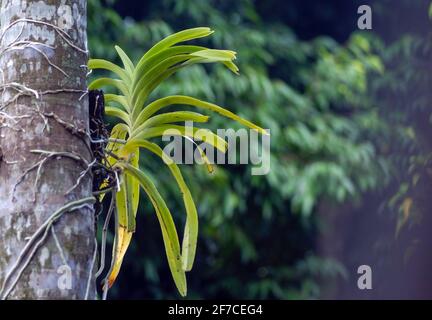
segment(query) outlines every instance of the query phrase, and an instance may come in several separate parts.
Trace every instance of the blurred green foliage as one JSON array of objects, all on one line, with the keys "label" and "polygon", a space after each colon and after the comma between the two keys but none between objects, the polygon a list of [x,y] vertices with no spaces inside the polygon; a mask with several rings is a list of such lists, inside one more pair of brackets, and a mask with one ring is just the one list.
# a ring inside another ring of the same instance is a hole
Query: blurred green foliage
[{"label": "blurred green foliage", "polygon": [[386,72],[380,77],[374,78],[371,84],[371,92],[377,104],[377,118],[381,121],[372,127],[368,134],[374,141],[378,153],[387,159],[393,182],[388,201],[383,202],[381,211],[392,215],[396,220],[396,237],[404,227],[409,226],[413,230],[421,224],[426,225],[429,215],[432,172],[432,146],[430,138],[432,134],[432,115],[431,108],[432,94],[431,90],[432,82],[432,32],[430,26],[432,22],[428,8],[432,8],[432,3],[428,1],[418,1],[410,4],[422,14],[416,18],[423,23],[427,23],[427,31],[407,32],[402,34],[394,41],[388,41],[381,39],[375,39],[374,45],[386,68]]},{"label": "blurred green foliage", "polygon": [[[208,26],[216,31],[206,45],[217,48],[225,48],[237,51],[240,76],[236,76],[217,66],[194,66],[179,73],[159,89],[157,95],[186,94],[214,102],[229,109],[271,131],[271,172],[265,176],[250,176],[250,167],[237,165],[218,166],[214,175],[208,175],[204,167],[185,165],[181,167],[197,204],[200,217],[200,236],[195,267],[188,276],[189,298],[317,298],[321,296],[320,281],[347,276],[346,269],[336,261],[315,255],[316,236],[320,229],[320,222],[317,218],[317,208],[321,201],[337,204],[349,201],[360,203],[364,192],[385,188],[395,177],[394,172],[413,172],[409,168],[429,161],[430,155],[420,154],[415,128],[411,126],[412,120],[404,116],[407,107],[424,112],[426,101],[414,101],[408,106],[403,99],[394,97],[411,88],[423,89],[424,77],[430,81],[430,73],[420,73],[411,65],[413,53],[428,50],[431,43],[409,37],[389,46],[373,35],[354,32],[342,44],[327,36],[321,36],[307,41],[299,39],[287,25],[264,16],[254,1],[174,0],[145,1],[142,5],[146,10],[139,21],[121,16],[116,10],[123,2],[88,0],[89,22],[88,29],[91,57],[117,59],[113,46],[118,43],[131,57],[137,58],[154,43],[170,33],[187,27]],[[138,214],[137,234],[125,259],[123,270],[111,294],[118,298],[177,298],[169,273],[163,252],[162,242],[151,206],[144,205]],[[184,214],[175,186],[167,183],[169,172],[146,155],[141,162],[164,192],[180,222]],[[238,127],[215,116],[211,121],[214,128]],[[407,58],[400,71],[392,67],[392,61],[401,57]],[[405,156],[405,149],[390,150],[389,145],[405,145],[411,156]],[[395,178],[405,182],[409,177],[405,175]],[[389,94],[389,99],[375,99]],[[274,1],[274,6],[281,5],[282,1]],[[385,71],[385,66],[392,68],[392,72]]]}]

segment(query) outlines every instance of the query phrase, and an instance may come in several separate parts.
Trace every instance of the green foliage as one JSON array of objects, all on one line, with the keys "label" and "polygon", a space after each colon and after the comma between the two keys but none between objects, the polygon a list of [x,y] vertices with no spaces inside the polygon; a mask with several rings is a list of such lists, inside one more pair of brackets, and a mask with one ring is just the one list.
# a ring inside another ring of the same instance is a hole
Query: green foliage
[{"label": "green foliage", "polygon": [[388,159],[393,180],[396,187],[391,190],[389,200],[384,203],[383,210],[394,217],[397,221],[395,232],[398,236],[402,229],[420,225],[428,211],[428,199],[430,191],[432,151],[429,137],[432,133],[431,127],[432,117],[430,106],[432,99],[430,88],[432,77],[429,71],[432,52],[432,32],[422,35],[405,35],[390,45],[385,45],[382,41],[376,40],[380,55],[387,66],[387,71],[383,77],[375,79],[372,83],[374,95],[380,99],[380,106],[378,117],[383,120],[380,125],[372,128],[370,135],[381,137],[376,142],[377,151]]},{"label": "green foliage", "polygon": [[[89,90],[99,89],[106,86],[114,87],[118,92],[105,94],[106,114],[114,117],[121,121],[113,127],[107,149],[108,158],[103,165],[112,167],[120,172],[120,187],[116,193],[116,237],[113,255],[113,268],[108,275],[108,286],[112,286],[118,274],[124,257],[136,228],[136,218],[140,196],[139,186],[145,191],[156,212],[160,225],[170,270],[177,288],[182,296],[186,295],[187,289],[185,272],[191,271],[195,256],[198,233],[198,216],[194,201],[178,167],[158,145],[149,140],[171,132],[195,140],[201,140],[225,152],[227,143],[209,130],[205,131],[193,129],[191,134],[183,127],[173,124],[185,121],[206,122],[209,117],[196,113],[181,111],[155,114],[162,109],[174,105],[188,105],[216,112],[262,133],[267,134],[263,129],[219,106],[186,96],[168,96],[146,104],[150,95],[165,80],[182,68],[196,64],[220,62],[234,73],[238,73],[238,67],[232,62],[236,57],[234,51],[210,49],[196,46],[176,45],[183,42],[205,37],[214,32],[207,28],[195,28],[181,31],[162,39],[143,55],[136,65],[120,47],[115,47],[124,67],[122,67],[103,59],[89,59],[88,66],[89,70],[102,69],[112,72],[119,79],[107,78],[98,78],[89,84]],[[139,165],[140,149],[145,149],[159,156],[168,166],[182,194],[187,216],[183,235],[182,250],[180,247],[176,228],[171,214],[163,198],[146,172],[146,168]]]},{"label": "green foliage", "polygon": [[[211,277],[214,272],[220,275],[217,281],[204,281],[209,284],[209,289],[198,288],[191,295],[210,295],[230,289],[230,294],[236,296],[231,281],[238,282],[235,287],[242,291],[242,279],[235,264],[249,266],[251,275],[244,274],[250,287],[247,297],[291,297],[296,295],[296,279],[282,270],[301,256],[302,246],[308,247],[308,239],[297,249],[291,248],[299,240],[290,241],[281,235],[273,237],[270,243],[265,234],[278,232],[274,226],[279,223],[288,228],[293,237],[301,237],[301,231],[295,232],[293,228],[301,228],[313,211],[319,199],[326,198],[341,202],[375,185],[379,175],[370,173],[374,152],[373,146],[361,137],[362,128],[354,118],[344,117],[343,108],[363,111],[361,102],[366,90],[366,80],[369,70],[380,70],[379,60],[371,52],[367,40],[359,36],[353,36],[344,47],[327,38],[320,38],[310,42],[299,41],[287,27],[275,24],[262,25],[251,1],[242,1],[236,4],[237,10],[221,15],[211,1],[165,1],[163,7],[166,11],[173,10],[174,14],[161,20],[153,19],[141,22],[123,21],[110,9],[99,15],[108,21],[94,24],[94,28],[109,29],[111,34],[90,30],[90,34],[98,39],[90,40],[92,56],[107,56],[113,38],[134,57],[139,57],[138,49],[173,31],[169,25],[178,25],[174,18],[187,22],[191,25],[209,24],[219,31],[210,39],[209,46],[235,48],[241,58],[237,61],[242,72],[239,77],[228,74],[220,68],[207,69],[202,66],[193,66],[184,70],[168,84],[161,84],[156,97],[180,93],[216,101],[220,104],[232,106],[242,116],[263,124],[272,131],[271,173],[264,177],[250,177],[245,170],[237,169],[229,173],[235,177],[231,183],[225,168],[219,168],[210,178],[201,171],[185,170],[186,179],[190,181],[191,191],[200,205],[199,210],[204,220],[202,235],[208,262],[201,262],[202,280]],[[158,172],[158,186],[165,181],[165,172],[159,172],[152,159],[141,157],[141,164],[152,172]],[[290,253],[275,264],[271,255],[281,255],[273,242],[281,241]],[[274,248],[275,253],[258,251],[256,246],[264,240]],[[299,288],[299,295],[311,297],[317,295],[316,289],[310,291]],[[288,292],[272,289],[276,282],[288,284]],[[219,118],[214,123],[214,127],[223,127],[223,119]],[[99,4],[95,1],[90,1],[90,11]],[[283,217],[292,214],[300,215],[301,219],[292,218]],[[312,272],[304,271],[303,277],[314,276]],[[152,11],[152,16],[157,17],[156,11]],[[270,290],[260,288],[271,286]]]},{"label": "green foliage", "polygon": [[[427,75],[410,66],[413,47],[419,55],[420,40],[405,39],[388,48],[371,36],[363,33],[353,33],[343,45],[328,37],[321,37],[305,41],[300,39],[286,25],[263,18],[254,1],[173,0],[149,1],[144,21],[122,18],[108,6],[102,7],[98,0],[89,0],[90,22],[89,26],[90,48],[93,56],[117,59],[111,49],[113,40],[126,50],[134,60],[140,57],[142,48],[149,48],[152,43],[178,29],[200,25],[209,25],[218,32],[203,42],[208,46],[218,48],[229,47],[238,53],[239,76],[225,71],[223,66],[208,68],[204,65],[194,65],[172,76],[169,83],[161,84],[152,99],[180,93],[230,106],[237,114],[271,130],[271,172],[265,176],[250,176],[247,168],[236,166],[219,167],[211,177],[201,168],[184,168],[183,172],[197,203],[201,220],[200,243],[195,278],[189,285],[189,296],[193,298],[231,297],[254,298],[316,298],[320,296],[319,279],[345,276],[344,269],[336,263],[316,256],[314,238],[320,226],[316,216],[320,203],[361,203],[364,192],[381,190],[390,183],[402,162],[405,173],[408,166],[428,162],[430,157],[420,154],[412,147],[416,134],[403,116],[404,100],[398,99],[395,113],[393,99],[382,105],[370,93],[381,95],[384,88],[398,94],[419,85]],[[126,262],[132,271],[129,277],[130,282],[140,279],[144,269],[147,282],[144,289],[119,288],[130,297],[142,297],[142,292],[153,298],[172,297],[164,279],[166,273],[163,262],[157,255],[160,249],[147,240],[158,235],[152,233],[152,221],[142,216],[147,233],[137,235],[142,241],[131,246],[132,251],[147,251],[147,258]],[[168,183],[168,175],[152,157],[141,156],[140,165],[147,168],[156,185],[172,207],[179,208],[182,202],[174,186]],[[412,157],[389,152],[389,146],[402,145],[411,150]],[[407,58],[394,73],[387,72],[404,53]],[[224,127],[225,118],[214,116],[211,128]],[[425,100],[411,103],[412,108],[425,108]],[[183,114],[178,116],[206,120],[197,114]],[[394,202],[398,208],[403,202],[403,197]],[[124,115],[111,110],[112,114],[122,119]],[[183,218],[173,211],[175,220]],[[417,77],[409,89],[406,85]]]}]

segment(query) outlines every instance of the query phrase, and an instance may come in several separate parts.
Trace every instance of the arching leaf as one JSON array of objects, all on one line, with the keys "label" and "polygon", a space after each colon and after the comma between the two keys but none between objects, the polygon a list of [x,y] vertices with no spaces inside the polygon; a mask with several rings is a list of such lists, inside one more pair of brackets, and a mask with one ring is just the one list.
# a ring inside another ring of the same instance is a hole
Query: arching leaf
[{"label": "arching leaf", "polygon": [[171,273],[178,290],[182,296],[186,296],[187,290],[185,272],[182,266],[180,248],[176,228],[170,212],[165,202],[149,177],[142,171],[126,163],[121,164],[125,169],[126,173],[132,176],[138,180],[141,186],[148,196],[154,207],[161,229],[166,253]]}]

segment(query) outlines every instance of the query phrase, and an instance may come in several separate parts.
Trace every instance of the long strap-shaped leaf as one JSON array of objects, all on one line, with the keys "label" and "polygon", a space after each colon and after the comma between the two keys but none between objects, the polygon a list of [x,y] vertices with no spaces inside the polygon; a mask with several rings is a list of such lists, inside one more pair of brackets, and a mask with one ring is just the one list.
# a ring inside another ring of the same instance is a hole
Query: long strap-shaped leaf
[{"label": "long strap-shaped leaf", "polygon": [[[129,129],[130,131],[130,129],[126,124],[122,123],[117,123],[113,128],[111,131],[110,138],[124,140],[128,134],[130,135]],[[116,142],[110,141],[107,146],[106,150],[112,153],[117,155],[119,150],[123,147],[123,144]],[[108,161],[110,166],[113,166],[117,161],[115,158],[108,155]]]},{"label": "long strap-shaped leaf", "polygon": [[[157,100],[144,108],[145,103],[149,96],[163,81],[182,68],[194,64],[220,62],[233,72],[238,74],[238,68],[233,61],[236,55],[234,51],[209,49],[203,47],[183,45],[174,46],[178,43],[207,36],[213,32],[208,28],[196,28],[181,31],[162,40],[150,49],[140,60],[136,66],[121,48],[117,46],[115,48],[122,61],[124,68],[105,60],[97,59],[90,60],[88,64],[90,69],[106,69],[116,74],[120,79],[101,78],[92,82],[88,88],[93,89],[111,85],[123,94],[105,94],[106,103],[115,102],[114,106],[106,106],[106,113],[125,122],[114,126],[107,148],[109,164],[123,168],[121,189],[115,196],[117,203],[116,243],[114,247],[114,260],[108,276],[108,282],[111,286],[120,269],[123,258],[135,229],[135,219],[139,198],[139,188],[142,187],[149,197],[155,209],[160,225],[170,269],[176,285],[181,295],[185,295],[187,290],[185,271],[191,270],[195,256],[198,231],[198,217],[193,199],[177,165],[172,162],[166,162],[182,193],[187,215],[181,250],[177,233],[172,217],[163,199],[150,179],[139,168],[138,160],[140,148],[145,148],[165,160],[165,154],[161,148],[147,139],[167,134],[182,136],[190,140],[195,139],[204,141],[225,153],[227,146],[226,141],[206,129],[173,125],[173,123],[187,121],[206,122],[208,117],[199,113],[179,111],[155,115],[160,109],[170,105],[182,104],[217,112],[261,133],[266,134],[263,129],[225,109],[216,105],[186,96],[173,96]],[[212,165],[201,147],[196,145],[210,172],[214,171]]]},{"label": "long strap-shaped leaf", "polygon": [[138,81],[142,78],[145,73],[164,60],[170,57],[182,54],[187,54],[206,49],[206,48],[201,46],[185,45],[176,46],[164,49],[151,57],[146,59],[136,66],[134,73],[133,80],[134,87]]},{"label": "long strap-shaped leaf", "polygon": [[[142,108],[143,105],[149,95],[155,87],[153,85],[158,76],[171,69],[175,71],[183,67],[194,64],[205,63],[210,63],[221,62],[225,64],[230,62],[232,63],[231,59],[236,56],[233,51],[223,50],[214,50],[206,49],[189,54],[185,54],[167,58],[163,61],[144,74],[135,87],[134,87],[132,100],[133,104],[133,112],[134,118]],[[193,56],[199,52],[202,56]],[[234,69],[229,67],[231,71]],[[182,64],[176,65],[181,62]]]},{"label": "long strap-shaped leaf", "polygon": [[187,216],[184,232],[182,246],[182,257],[183,269],[189,272],[192,268],[195,256],[197,243],[198,231],[198,216],[196,207],[189,189],[186,184],[179,168],[175,162],[171,160],[157,144],[144,140],[140,140],[137,144],[138,147],[142,147],[150,151],[160,157],[168,167],[177,183],[182,194]]},{"label": "long strap-shaped leaf", "polygon": [[142,90],[142,94],[140,94],[139,101],[137,101],[134,105],[138,106],[133,110],[133,114],[132,118],[135,119],[141,110],[141,108],[148,97],[160,84],[163,81],[168,78],[177,71],[184,66],[180,65],[176,65],[158,75],[154,80],[152,83],[147,84],[147,86]]},{"label": "long strap-shaped leaf", "polygon": [[118,79],[104,78],[98,78],[90,83],[88,86],[89,91],[90,90],[99,89],[105,86],[112,86],[118,89],[124,96],[128,96],[130,95],[128,87],[127,87],[123,81]]},{"label": "long strap-shaped leaf", "polygon": [[172,216],[165,202],[149,177],[143,172],[127,163],[121,163],[120,165],[125,169],[126,173],[132,176],[138,180],[141,186],[148,196],[154,207],[160,224],[169,266],[175,283],[179,292],[182,296],[186,296],[187,290],[185,272],[183,269],[181,259],[180,246],[176,229]]},{"label": "long strap-shaped leaf", "polygon": [[143,56],[138,64],[142,63],[145,59],[150,57],[164,49],[172,46],[178,43],[200,38],[205,37],[209,35],[214,32],[210,28],[206,27],[199,27],[197,28],[187,29],[173,34],[167,37],[160,41],[156,44]]},{"label": "long strap-shaped leaf", "polygon": [[191,53],[191,56],[193,56],[205,58],[210,60],[219,61],[231,61],[235,59],[236,59],[236,52],[229,50],[208,49],[202,49],[204,50],[197,51],[193,53]]},{"label": "long strap-shaped leaf", "polygon": [[121,95],[111,94],[106,94],[104,95],[105,101],[106,103],[113,102],[115,102],[119,104],[129,113],[131,111],[126,97]]},{"label": "long strap-shaped leaf", "polygon": [[138,126],[151,117],[155,113],[164,108],[171,105],[188,105],[203,109],[209,110],[221,114],[221,115],[234,120],[250,128],[254,129],[263,134],[268,134],[265,130],[249,121],[220,106],[207,102],[187,96],[177,95],[173,95],[175,96],[170,96],[159,99],[153,102],[147,106],[142,110],[134,124]]},{"label": "long strap-shaped leaf", "polygon": [[115,239],[113,248],[112,261],[110,271],[107,276],[108,287],[111,287],[114,283],[118,275],[126,252],[132,238],[133,233],[128,231],[126,227],[121,226],[118,221],[118,217],[116,214],[116,222]]},{"label": "long strap-shaped leaf", "polygon": [[[124,207],[126,211],[126,227],[128,232],[135,232],[136,224],[136,216],[138,208],[139,200],[139,185],[135,178],[126,175],[122,183],[122,188],[117,194],[122,200]],[[127,158],[133,157],[129,160],[131,165],[137,168],[139,167],[139,148],[134,148],[133,151],[127,154],[121,154],[122,157]],[[116,200],[119,201],[119,199]]]},{"label": "long strap-shaped leaf", "polygon": [[113,63],[103,59],[90,59],[88,62],[88,68],[91,69],[104,69],[110,71],[114,73],[118,76],[124,81],[126,85],[130,85],[131,83],[131,79],[124,69]]},{"label": "long strap-shaped leaf", "polygon": [[167,135],[180,136],[185,136],[194,139],[206,142],[222,152],[226,152],[227,146],[228,146],[226,141],[212,132],[208,129],[193,127],[189,127],[174,125],[160,125],[162,126],[147,128],[133,136],[130,137],[124,147],[124,150],[128,151],[132,149],[136,146],[136,141],[139,140],[149,139],[155,137]]},{"label": "long strap-shaped leaf", "polygon": [[132,93],[132,101],[134,104],[134,108],[140,106],[135,103],[140,101],[145,93],[144,89],[158,77],[158,76],[171,67],[182,62],[184,62],[193,57],[188,54],[180,54],[173,56],[169,57],[159,63],[142,75],[138,82],[134,87]]},{"label": "long strap-shaped leaf", "polygon": [[[118,218],[120,227],[126,228],[127,232],[134,232],[136,227],[135,218],[138,207],[139,199],[139,186],[137,182],[129,177],[124,176],[120,184],[120,189],[116,194],[116,201]],[[120,151],[123,151],[122,145],[114,142],[110,142],[107,147],[107,150],[111,150],[111,152],[125,158],[130,158],[131,165],[138,167],[139,159],[139,148],[134,148],[130,149],[129,153],[124,153],[120,154]],[[119,139],[125,139],[127,134],[128,127],[124,125],[118,124],[113,129],[111,137]],[[112,157],[108,157],[111,166],[113,165],[118,161]],[[124,246],[120,241],[119,246]]]},{"label": "long strap-shaped leaf", "polygon": [[135,228],[135,218],[138,206],[139,198],[139,185],[135,178],[127,175],[123,177],[123,181],[121,184],[121,190],[115,194],[116,202],[121,201],[117,206],[116,223],[116,240],[113,249],[113,262],[111,271],[108,275],[108,284],[110,288],[112,286],[119,272],[126,252],[130,244]]},{"label": "long strap-shaped leaf", "polygon": [[[133,100],[135,103],[138,94],[146,84],[152,82],[152,79],[159,74],[174,65],[180,62],[184,62],[184,65],[188,64],[199,63],[228,62],[235,59],[235,52],[227,50],[206,49],[205,48],[200,50],[187,50],[191,53],[185,54],[177,54],[169,56],[167,55],[165,59],[157,59],[158,63],[154,63],[148,70],[140,70],[136,76],[138,77],[136,85],[134,80]],[[162,57],[163,52],[159,53]],[[169,49],[173,51],[174,47]]]},{"label": "long strap-shaped leaf", "polygon": [[163,113],[152,117],[147,120],[138,127],[132,133],[141,131],[145,128],[152,127],[164,124],[171,123],[187,121],[190,121],[199,123],[203,123],[208,121],[209,117],[205,115],[199,113],[186,111],[178,111],[174,112]]},{"label": "long strap-shaped leaf", "polygon": [[[119,139],[123,140],[126,136],[128,134],[130,134],[129,129],[129,128],[126,124],[122,123],[118,123],[112,128],[111,132],[110,137],[115,139]],[[107,145],[106,150],[114,154],[117,154],[119,150],[123,147],[123,145],[119,143],[110,141]],[[112,166],[118,161],[113,157],[109,155],[108,154],[107,159],[108,163],[104,163],[104,164],[110,166]],[[104,200],[105,194],[106,193],[102,193],[99,197],[100,201]],[[105,187],[106,182],[104,181],[101,186],[98,187],[101,188]]]},{"label": "long strap-shaped leaf", "polygon": [[[131,240],[133,233],[128,230],[128,213],[130,204],[129,204],[126,190],[127,186],[125,176],[120,184],[120,190],[114,194],[116,205],[116,228],[115,232],[116,238],[115,244],[113,247],[113,256],[112,265],[109,273],[107,277],[108,281],[108,287],[112,286],[120,270],[123,259]],[[111,137],[114,137],[118,139],[125,139],[129,129],[125,124],[120,123],[114,126],[111,133]],[[120,148],[120,144],[113,142],[108,142],[107,149],[114,154],[117,154]],[[113,157],[108,155],[108,161],[111,166],[113,165],[118,161]]]},{"label": "long strap-shaped leaf", "polygon": [[109,106],[105,106],[105,113],[106,115],[115,117],[122,120],[123,121],[130,127],[131,125],[130,119],[128,114],[122,110],[116,107]]},{"label": "long strap-shaped leaf", "polygon": [[127,73],[129,73],[129,75],[133,75],[133,74],[135,67],[133,63],[127,55],[120,47],[116,45],[115,48],[121,60]]}]

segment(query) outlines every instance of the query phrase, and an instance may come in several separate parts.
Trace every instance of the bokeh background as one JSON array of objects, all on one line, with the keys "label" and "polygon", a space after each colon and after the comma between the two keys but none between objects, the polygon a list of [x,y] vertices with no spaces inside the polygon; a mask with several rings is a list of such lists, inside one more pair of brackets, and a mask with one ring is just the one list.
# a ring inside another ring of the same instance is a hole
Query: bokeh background
[{"label": "bokeh background", "polygon": [[[222,67],[197,65],[182,71],[159,89],[156,95],[185,94],[195,96],[225,106],[271,131],[271,172],[265,176],[250,176],[250,167],[242,165],[219,166],[212,176],[201,166],[183,165],[182,169],[197,204],[200,217],[200,234],[195,267],[188,275],[188,298],[208,299],[217,298],[262,299],[432,298],[431,201],[432,183],[431,150],[432,38],[430,0],[325,1],[297,0],[88,0],[90,56],[118,61],[113,45],[118,44],[136,60],[153,44],[168,34],[189,27],[208,26],[216,31],[212,37],[199,43],[212,47],[237,51],[240,76],[234,75]],[[150,206],[144,200],[139,212],[135,237],[127,254],[119,278],[109,294],[112,299],[156,299],[179,298],[169,272],[158,223]],[[184,210],[176,186],[171,183],[168,170],[151,155],[142,153],[141,164],[153,177],[180,224],[183,220]],[[357,30],[357,7],[368,3],[373,9],[373,30]],[[357,267],[363,264],[371,265],[373,273],[373,290],[357,289]],[[211,121],[213,128],[238,127],[215,115]]]}]

